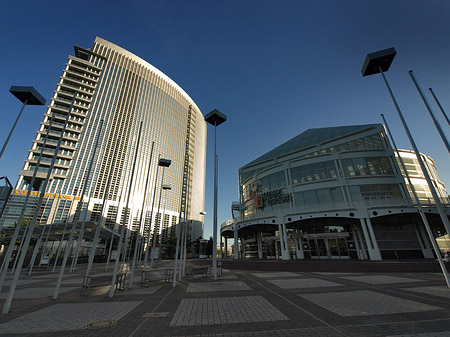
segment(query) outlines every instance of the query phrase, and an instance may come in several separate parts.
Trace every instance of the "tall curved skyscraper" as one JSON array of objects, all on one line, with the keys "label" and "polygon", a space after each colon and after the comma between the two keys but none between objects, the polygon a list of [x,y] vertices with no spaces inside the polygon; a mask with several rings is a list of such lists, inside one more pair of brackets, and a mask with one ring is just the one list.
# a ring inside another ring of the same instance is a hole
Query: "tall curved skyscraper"
[{"label": "tall curved skyscraper", "polygon": [[[90,221],[104,221],[106,227],[112,228],[123,221],[128,200],[128,227],[136,230],[142,217],[147,227],[164,217],[164,221],[160,222],[160,230],[171,226],[179,221],[181,211],[184,219],[195,221],[197,225],[203,222],[201,213],[204,209],[206,142],[206,125],[201,111],[185,91],[166,75],[144,60],[117,45],[97,37],[91,49],[75,47],[75,57],[70,55],[33,143],[14,191],[0,223],[11,226],[17,220],[26,190],[31,182],[42,147],[45,143],[33,189],[39,191],[47,174],[61,134],[62,140],[52,172],[38,220],[40,224],[51,223],[72,222],[81,198],[84,202],[78,218]],[[172,164],[168,167],[158,167],[158,158],[168,159]],[[137,145],[138,149],[134,175],[132,171]],[[31,206],[37,197],[37,191],[30,202]],[[32,214],[32,207],[27,208],[27,214]],[[139,143],[138,138],[141,123],[142,127]],[[106,203],[101,215],[103,199]]]}]

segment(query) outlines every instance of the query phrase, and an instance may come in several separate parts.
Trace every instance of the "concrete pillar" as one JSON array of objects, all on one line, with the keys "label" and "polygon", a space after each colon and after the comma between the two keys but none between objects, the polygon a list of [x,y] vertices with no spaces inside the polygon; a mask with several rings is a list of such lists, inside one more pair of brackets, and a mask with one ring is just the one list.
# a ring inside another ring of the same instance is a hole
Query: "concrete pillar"
[{"label": "concrete pillar", "polygon": [[366,243],[368,250],[369,256],[371,261],[378,260],[382,260],[381,256],[376,240],[371,223],[369,218],[362,218],[361,220],[360,218],[361,225]]},{"label": "concrete pillar", "polygon": [[237,260],[239,259],[239,247],[238,238],[238,234],[237,227],[234,231],[234,259]]},{"label": "concrete pillar", "polygon": [[290,260],[290,256],[287,239],[286,229],[285,224],[281,224],[279,225],[278,226],[279,230],[279,234],[281,251],[282,260]]},{"label": "concrete pillar", "polygon": [[228,252],[227,239],[229,238],[225,237],[224,248],[224,257],[227,258],[228,258]]},{"label": "concrete pillar", "polygon": [[304,255],[303,246],[302,237],[298,229],[294,229],[294,238],[296,250],[296,259],[304,259]]},{"label": "concrete pillar", "polygon": [[263,255],[262,242],[262,233],[258,233],[256,234],[257,238],[258,254],[258,258],[261,259],[263,259]]},{"label": "concrete pillar", "polygon": [[355,244],[355,247],[357,251],[358,259],[363,260],[367,259],[365,248],[363,244],[360,231],[356,228],[357,227],[352,225],[351,228],[352,231]]},{"label": "concrete pillar", "polygon": [[[278,248],[278,244],[277,241],[273,241],[275,250],[275,258],[278,259],[279,259],[280,253]],[[281,243],[280,241],[280,245],[281,247]]]}]

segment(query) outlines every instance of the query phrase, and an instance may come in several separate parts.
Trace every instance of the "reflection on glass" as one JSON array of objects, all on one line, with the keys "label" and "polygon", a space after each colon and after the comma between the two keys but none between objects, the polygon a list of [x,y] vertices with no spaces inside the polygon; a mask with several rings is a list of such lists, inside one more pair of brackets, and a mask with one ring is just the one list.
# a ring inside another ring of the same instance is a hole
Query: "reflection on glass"
[{"label": "reflection on glass", "polygon": [[315,240],[309,240],[309,243],[311,256],[317,256],[317,251],[316,247]]},{"label": "reflection on glass", "polygon": [[328,244],[330,252],[330,255],[333,256],[339,257],[339,252],[337,243],[336,239],[328,239]]},{"label": "reflection on glass", "polygon": [[328,256],[327,248],[325,243],[325,239],[318,239],[316,240],[318,248],[319,256],[324,256],[324,257]]},{"label": "reflection on glass", "polygon": [[340,253],[340,256],[349,256],[346,240],[345,238],[338,238],[337,241]]}]

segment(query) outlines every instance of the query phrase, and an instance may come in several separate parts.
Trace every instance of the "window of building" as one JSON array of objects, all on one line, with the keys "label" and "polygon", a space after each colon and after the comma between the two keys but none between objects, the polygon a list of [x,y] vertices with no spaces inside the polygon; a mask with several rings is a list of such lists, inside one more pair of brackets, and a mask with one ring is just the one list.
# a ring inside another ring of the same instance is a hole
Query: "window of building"
[{"label": "window of building", "polygon": [[286,182],[285,173],[284,171],[280,171],[261,178],[257,180],[258,192],[259,190],[262,194],[263,193],[279,189],[286,187]]},{"label": "window of building", "polygon": [[305,183],[317,181],[330,179],[334,179],[338,177],[337,172],[334,161],[328,161],[306,165],[291,168],[290,170],[292,182],[294,184]]},{"label": "window of building", "polygon": [[336,205],[340,203],[344,202],[342,191],[340,187],[335,187],[331,188],[326,188],[293,193],[296,207],[307,205],[321,205],[325,206]]},{"label": "window of building", "polygon": [[346,159],[342,160],[342,165],[344,169],[344,173],[346,177],[362,176],[379,175],[393,175],[393,170],[391,166],[387,157],[374,157],[372,158],[360,158]]},{"label": "window of building", "polygon": [[403,203],[404,201],[398,185],[394,184],[370,184],[372,185],[350,186],[348,187],[352,201],[363,201],[367,205],[388,205],[394,203]]}]

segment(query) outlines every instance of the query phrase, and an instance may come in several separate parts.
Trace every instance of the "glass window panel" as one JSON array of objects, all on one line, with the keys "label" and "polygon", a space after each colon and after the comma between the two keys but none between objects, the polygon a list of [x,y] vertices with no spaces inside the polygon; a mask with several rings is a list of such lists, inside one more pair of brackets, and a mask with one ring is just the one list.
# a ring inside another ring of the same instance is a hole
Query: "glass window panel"
[{"label": "glass window panel", "polygon": [[349,186],[348,188],[350,195],[351,199],[355,201],[356,200],[362,200],[362,198],[360,188],[359,186]]},{"label": "glass window panel", "polygon": [[342,196],[342,191],[340,187],[335,187],[337,188],[331,188],[330,190],[330,194],[333,202],[340,202],[344,201],[343,194]]},{"label": "glass window panel", "polygon": [[332,199],[330,191],[330,189],[320,189],[318,190],[317,191],[317,197],[319,204],[330,204],[332,203]]},{"label": "glass window panel", "polygon": [[304,193],[304,200],[305,204],[316,204],[318,203],[316,191],[314,190],[310,191],[306,191],[302,193]]},{"label": "glass window panel", "polygon": [[305,205],[304,198],[303,192],[296,192],[298,193],[294,193],[295,202],[297,206],[301,205]]}]

